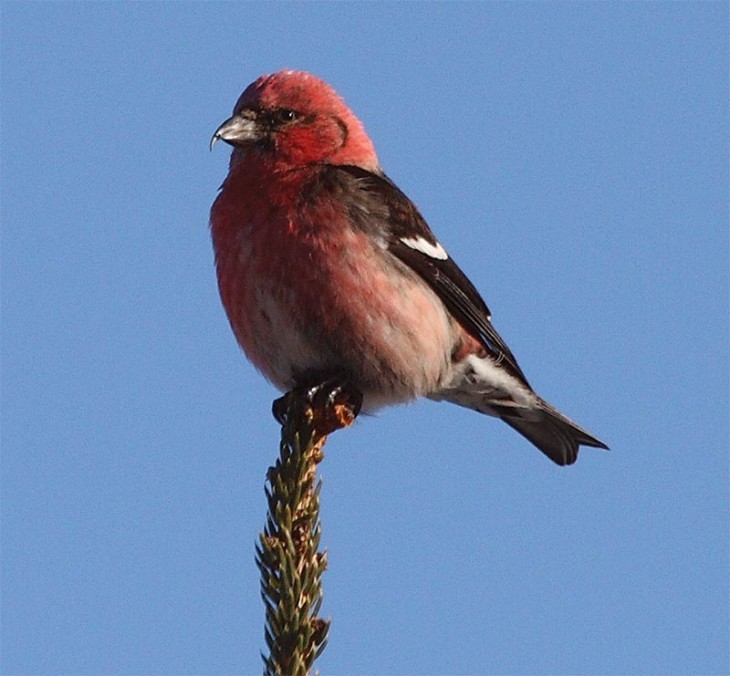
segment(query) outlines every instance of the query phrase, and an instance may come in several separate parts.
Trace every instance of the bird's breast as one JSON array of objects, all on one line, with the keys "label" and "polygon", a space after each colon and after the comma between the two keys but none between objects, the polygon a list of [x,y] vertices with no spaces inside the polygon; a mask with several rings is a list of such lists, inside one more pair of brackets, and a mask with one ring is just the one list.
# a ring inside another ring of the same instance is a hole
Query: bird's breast
[{"label": "bird's breast", "polygon": [[364,394],[366,408],[407,400],[436,390],[447,375],[457,328],[439,299],[419,277],[387,251],[384,243],[351,224],[345,204],[326,199],[266,199],[264,190],[249,190],[247,195],[228,194],[225,186],[213,207],[211,222],[221,296],[236,337],[250,360],[280,389],[290,389],[299,375],[315,372],[339,372],[348,375]]}]

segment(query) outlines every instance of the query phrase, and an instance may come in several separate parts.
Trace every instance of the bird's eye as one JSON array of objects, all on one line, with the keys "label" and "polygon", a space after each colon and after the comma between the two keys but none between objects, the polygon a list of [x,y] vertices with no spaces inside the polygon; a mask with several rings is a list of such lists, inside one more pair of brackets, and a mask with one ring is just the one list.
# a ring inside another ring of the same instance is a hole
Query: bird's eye
[{"label": "bird's eye", "polygon": [[298,119],[299,115],[296,111],[289,109],[279,109],[273,112],[273,121],[277,124],[284,124],[293,122]]}]

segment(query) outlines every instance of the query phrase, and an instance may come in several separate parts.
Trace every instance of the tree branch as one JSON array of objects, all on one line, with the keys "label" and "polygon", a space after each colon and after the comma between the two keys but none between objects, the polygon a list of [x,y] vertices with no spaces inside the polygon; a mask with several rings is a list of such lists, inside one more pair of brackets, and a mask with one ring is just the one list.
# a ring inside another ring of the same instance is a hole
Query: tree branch
[{"label": "tree branch", "polygon": [[319,518],[319,495],[321,484],[316,475],[317,465],[325,458],[322,449],[329,433],[352,423],[356,417],[362,397],[357,393],[350,393],[340,387],[328,392],[315,388],[292,391],[273,404],[275,415],[282,424],[279,458],[268,471],[265,491],[268,505],[266,524],[256,547],[256,561],[261,574],[261,591],[266,613],[265,637],[270,655],[264,658],[265,674],[292,674],[299,676],[309,674],[314,662],[326,647],[329,622],[319,617],[322,600],[321,579],[327,565],[326,553],[319,550],[321,530]]}]

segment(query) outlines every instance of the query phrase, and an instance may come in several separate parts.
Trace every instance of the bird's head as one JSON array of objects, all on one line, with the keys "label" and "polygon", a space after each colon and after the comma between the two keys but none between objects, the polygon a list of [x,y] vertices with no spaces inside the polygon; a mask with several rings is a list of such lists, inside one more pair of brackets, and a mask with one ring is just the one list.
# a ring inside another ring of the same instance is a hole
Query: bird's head
[{"label": "bird's head", "polygon": [[232,116],[220,125],[213,135],[210,147],[219,139],[233,146],[232,166],[248,157],[262,160],[274,168],[286,169],[316,163],[357,166],[372,171],[378,171],[378,161],[374,148],[361,123],[339,95],[325,82],[307,72],[284,70],[274,74],[262,76],[246,88],[235,105]]}]

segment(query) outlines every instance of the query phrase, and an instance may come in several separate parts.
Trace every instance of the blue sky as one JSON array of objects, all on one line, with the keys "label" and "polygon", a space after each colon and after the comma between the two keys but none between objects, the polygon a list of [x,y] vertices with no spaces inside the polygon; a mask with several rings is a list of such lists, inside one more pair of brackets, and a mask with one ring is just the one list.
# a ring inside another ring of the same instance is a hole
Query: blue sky
[{"label": "blue sky", "polygon": [[277,451],[278,429],[268,411],[276,393],[243,358],[230,332],[217,295],[207,223],[209,207],[226,172],[227,148],[208,153],[208,140],[246,85],[260,74],[288,67],[311,70],[335,85],[367,126],[386,171],[416,203],[450,252],[481,290],[503,335],[538,392],[613,447],[610,453],[584,448],[576,466],[559,469],[504,424],[455,407],[427,402],[387,410],[331,437],[321,467],[323,540],[329,552],[323,612],[333,620],[329,646],[317,664],[323,674],[470,673],[724,673],[728,672],[728,3],[463,3],[451,4],[3,3],[2,9],[2,672],[20,674],[221,674],[260,673],[264,622],[253,546],[265,517],[264,476]]}]

